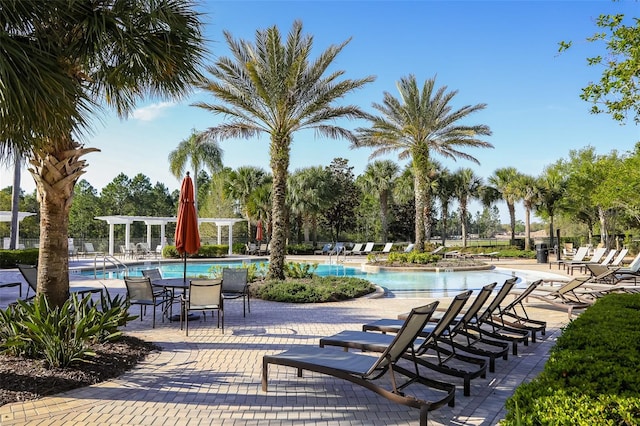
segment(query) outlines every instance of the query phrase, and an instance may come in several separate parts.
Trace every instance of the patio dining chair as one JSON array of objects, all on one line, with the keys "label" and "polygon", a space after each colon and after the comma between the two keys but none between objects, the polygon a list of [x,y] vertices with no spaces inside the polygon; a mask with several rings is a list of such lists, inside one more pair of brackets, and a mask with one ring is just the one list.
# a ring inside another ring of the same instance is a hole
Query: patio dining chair
[{"label": "patio dining chair", "polygon": [[169,300],[170,296],[166,290],[154,288],[151,283],[151,279],[147,277],[125,277],[124,280],[127,292],[127,299],[131,305],[140,305],[140,318],[142,321],[148,305],[153,309],[152,322],[152,328],[155,328],[156,316],[156,307],[161,305],[162,319],[164,323],[164,306]]},{"label": "patio dining chair", "polygon": [[206,311],[211,311],[213,317],[213,311],[218,311],[218,328],[222,324],[221,330],[224,334],[224,315],[222,291],[222,285],[219,280],[199,280],[190,282],[188,293],[182,295],[181,301],[182,307],[180,317],[180,329],[182,330],[184,324],[185,333],[188,337],[189,327],[189,321],[188,317],[190,312],[195,311],[201,312],[206,321]]},{"label": "patio dining chair", "polygon": [[224,299],[234,299],[243,298],[243,317],[246,317],[246,310],[250,311],[250,288],[248,282],[248,268],[224,268],[222,274],[222,293]]}]

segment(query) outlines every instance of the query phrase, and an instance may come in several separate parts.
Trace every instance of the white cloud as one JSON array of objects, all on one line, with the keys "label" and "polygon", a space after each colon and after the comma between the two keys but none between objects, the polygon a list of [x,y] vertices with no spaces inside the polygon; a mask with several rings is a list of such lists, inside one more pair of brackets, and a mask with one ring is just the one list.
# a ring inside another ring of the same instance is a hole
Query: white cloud
[{"label": "white cloud", "polygon": [[132,116],[135,119],[143,121],[151,121],[162,116],[164,111],[169,108],[173,107],[176,104],[169,102],[161,102],[137,109],[133,111]]}]

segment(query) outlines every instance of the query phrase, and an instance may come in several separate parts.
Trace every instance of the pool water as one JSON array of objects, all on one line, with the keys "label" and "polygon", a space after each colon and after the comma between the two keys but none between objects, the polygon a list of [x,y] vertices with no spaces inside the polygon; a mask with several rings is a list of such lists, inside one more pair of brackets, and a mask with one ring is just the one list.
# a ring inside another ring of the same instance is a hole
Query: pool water
[{"label": "pool water", "polygon": [[[453,296],[464,290],[478,290],[487,284],[496,282],[500,285],[507,279],[517,275],[520,279],[519,283],[525,283],[538,278],[537,276],[530,276],[524,271],[514,271],[498,268],[490,270],[474,271],[440,272],[410,271],[396,272],[397,271],[365,272],[358,268],[339,265],[320,264],[314,273],[323,276],[334,275],[361,278],[368,280],[386,290],[388,297],[432,297]],[[243,262],[217,262],[213,263],[187,263],[187,277],[210,277],[220,273],[223,267],[239,267]],[[181,263],[159,264],[129,267],[129,276],[141,276],[143,269],[159,268],[163,277],[168,278],[181,278],[184,273],[184,265]],[[122,273],[108,272],[106,277],[99,274],[97,278],[122,278]],[[93,271],[85,271],[81,274],[93,276]],[[252,262],[260,264],[265,262]]]}]

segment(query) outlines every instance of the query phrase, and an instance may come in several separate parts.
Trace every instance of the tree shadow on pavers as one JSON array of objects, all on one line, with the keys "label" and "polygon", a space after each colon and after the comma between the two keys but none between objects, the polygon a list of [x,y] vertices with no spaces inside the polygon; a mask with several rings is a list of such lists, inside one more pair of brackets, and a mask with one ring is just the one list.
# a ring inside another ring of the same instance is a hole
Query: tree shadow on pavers
[{"label": "tree shadow on pavers", "polygon": [[[271,381],[268,393],[261,390],[259,377],[252,377],[250,381],[242,381],[240,375],[207,371],[164,371],[160,374],[146,374],[139,378],[129,377],[125,386],[102,388],[97,387],[81,392],[71,392],[66,395],[71,398],[91,400],[92,409],[95,413],[99,405],[108,404],[111,415],[117,415],[119,408],[110,406],[115,404],[123,408],[138,406],[137,402],[152,403],[170,403],[173,408],[189,409],[197,406],[197,415],[203,419],[203,412],[211,411],[212,415],[227,414],[223,417],[240,421],[262,419],[259,424],[268,424],[270,419],[279,424],[294,420],[300,424],[318,422],[336,421],[351,424],[404,424],[418,421],[419,413],[416,409],[393,403],[369,390],[339,379],[307,372],[304,378],[297,378],[293,369],[289,372],[281,371],[278,378]],[[161,407],[144,413],[147,420],[166,415]],[[125,400],[127,404],[116,404]],[[95,399],[100,401],[96,406]]]}]

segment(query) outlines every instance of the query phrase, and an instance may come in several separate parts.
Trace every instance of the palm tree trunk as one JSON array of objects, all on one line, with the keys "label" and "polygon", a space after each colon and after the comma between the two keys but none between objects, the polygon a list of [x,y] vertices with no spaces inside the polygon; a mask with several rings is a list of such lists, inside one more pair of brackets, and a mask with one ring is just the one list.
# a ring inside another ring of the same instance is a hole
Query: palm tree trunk
[{"label": "palm tree trunk", "polygon": [[441,237],[442,245],[445,246],[446,244],[447,223],[448,211],[448,205],[443,203],[441,209],[442,207],[442,233]]},{"label": "palm tree trunk", "polygon": [[268,279],[276,279],[283,280],[285,277],[284,270],[286,235],[286,184],[289,161],[289,145],[290,141],[288,136],[273,135],[270,147],[270,160],[273,178],[272,185],[272,234],[270,258],[268,274]]},{"label": "palm tree trunk", "polygon": [[515,228],[516,224],[515,213],[515,207],[513,203],[509,202],[508,201],[507,205],[510,218],[511,240],[510,244],[515,246]]},{"label": "palm tree trunk", "polygon": [[381,243],[387,243],[388,225],[388,191],[381,191],[379,199],[380,210],[381,228]]},{"label": "palm tree trunk", "polygon": [[426,190],[424,189],[426,186],[426,178],[424,175],[425,168],[420,167],[419,159],[415,153],[413,159],[414,163],[413,167],[414,175],[415,209],[415,250],[419,252],[424,252],[424,237],[425,233],[424,212],[425,207],[428,203]]},{"label": "palm tree trunk", "polygon": [[524,249],[526,250],[530,250],[530,221],[531,209],[528,205],[525,208],[525,244]]},{"label": "palm tree trunk", "polygon": [[[68,220],[75,184],[88,164],[80,158],[87,153],[100,151],[95,148],[80,148],[80,145],[70,139],[59,144],[52,144],[42,150],[35,151],[30,158],[31,167],[29,170],[35,180],[40,204],[41,217],[40,224],[40,246],[38,264],[38,276],[37,293],[45,295],[52,306],[62,306],[69,296],[68,244]],[[61,148],[55,150],[56,145]]]},{"label": "palm tree trunk", "polygon": [[19,220],[18,216],[19,210],[20,188],[22,155],[17,150],[14,154],[14,173],[12,189],[11,217],[10,232],[10,249],[14,250],[18,248],[18,241],[19,237],[18,232],[18,224]]},{"label": "palm tree trunk", "polygon": [[467,202],[466,198],[460,200],[460,207],[461,233],[462,243],[464,248],[468,247],[467,246],[467,226],[466,222],[467,212]]}]

